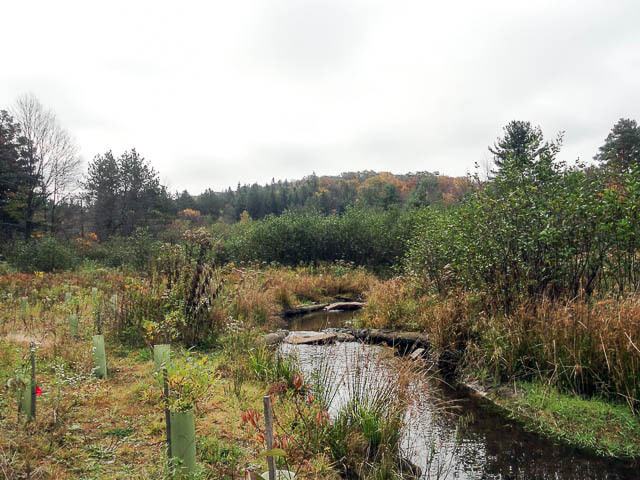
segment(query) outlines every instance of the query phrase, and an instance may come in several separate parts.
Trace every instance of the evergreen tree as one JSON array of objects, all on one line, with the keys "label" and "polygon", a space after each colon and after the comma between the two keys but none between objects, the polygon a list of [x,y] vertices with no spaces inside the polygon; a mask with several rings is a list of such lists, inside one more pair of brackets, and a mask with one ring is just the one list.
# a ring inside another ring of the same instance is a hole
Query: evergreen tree
[{"label": "evergreen tree", "polygon": [[96,157],[90,164],[85,188],[93,203],[95,229],[101,239],[105,239],[114,234],[130,235],[138,228],[152,226],[166,208],[166,189],[160,185],[158,173],[134,150],[124,152],[117,160],[110,151]]},{"label": "evergreen tree", "polygon": [[3,232],[9,233],[18,228],[18,220],[23,216],[22,211],[24,207],[23,195],[26,187],[31,183],[38,180],[28,168],[24,156],[27,140],[21,134],[20,127],[14,120],[7,111],[1,109],[0,114],[0,222]]},{"label": "evergreen tree", "polygon": [[621,173],[630,171],[634,165],[640,165],[640,129],[635,120],[621,118],[614,126],[605,140],[605,143],[599,149],[599,153],[593,158],[607,168],[615,172]]},{"label": "evergreen tree", "polygon": [[109,151],[102,155],[97,155],[89,165],[85,187],[90,198],[93,202],[93,210],[94,226],[96,233],[100,239],[105,239],[116,233],[119,226],[118,206],[120,193],[120,187],[119,168],[116,160],[111,151]]},{"label": "evergreen tree", "polygon": [[545,149],[549,148],[549,144],[545,143],[540,126],[533,127],[530,122],[514,120],[510,122],[503,128],[504,136],[498,139],[489,150],[494,156],[494,162],[497,170],[493,172],[495,174],[509,163],[519,164],[519,168],[525,168],[539,156]]}]

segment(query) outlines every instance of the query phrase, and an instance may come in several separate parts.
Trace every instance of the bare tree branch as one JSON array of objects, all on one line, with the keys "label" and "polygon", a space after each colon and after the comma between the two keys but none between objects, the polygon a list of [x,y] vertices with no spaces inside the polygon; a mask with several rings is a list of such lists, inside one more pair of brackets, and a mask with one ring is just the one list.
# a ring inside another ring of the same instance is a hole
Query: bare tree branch
[{"label": "bare tree branch", "polygon": [[[50,222],[52,231],[55,226],[55,215],[56,207],[70,195],[77,186],[81,164],[77,146],[68,133],[59,123],[54,112],[45,108],[33,94],[27,94],[18,98],[13,111],[13,116],[21,126],[23,135],[28,139],[27,155],[30,166],[36,180],[30,187],[27,198],[27,206],[25,216],[25,236],[29,237],[33,229],[35,215],[39,208],[43,208],[46,221]],[[47,207],[49,207],[49,218],[47,218]]]}]

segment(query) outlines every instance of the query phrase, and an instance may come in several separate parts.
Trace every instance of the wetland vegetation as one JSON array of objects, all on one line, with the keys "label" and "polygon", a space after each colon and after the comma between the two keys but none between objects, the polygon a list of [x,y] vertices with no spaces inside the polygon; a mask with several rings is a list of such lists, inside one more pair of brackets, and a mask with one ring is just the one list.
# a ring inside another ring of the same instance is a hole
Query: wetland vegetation
[{"label": "wetland vegetation", "polygon": [[[265,471],[265,455],[299,478],[410,478],[418,473],[403,444],[407,410],[426,394],[425,371],[451,385],[470,385],[511,418],[535,434],[615,463],[608,478],[625,478],[625,467],[637,465],[640,453],[640,132],[634,120],[619,120],[596,156],[596,165],[561,162],[562,135],[549,141],[529,122],[511,121],[491,149],[496,165],[488,174],[455,179],[427,173],[396,175],[369,172],[239,187],[235,191],[169,195],[152,166],[135,151],[95,156],[83,181],[82,197],[52,197],[36,167],[39,158],[16,120],[2,113],[2,168],[13,181],[0,192],[3,225],[0,306],[0,470],[6,478],[164,478],[177,467],[166,460],[164,410],[195,413],[198,466],[190,475],[200,478],[242,478],[246,470]],[[427,360],[419,366],[382,348],[384,361],[394,365],[394,376],[381,367],[374,388],[364,375],[349,375],[348,400],[333,404],[332,383],[303,358],[263,344],[263,335],[286,325],[280,314],[290,308],[338,299],[365,301],[365,309],[351,320],[356,327],[421,332],[430,340]],[[31,421],[16,412],[30,369],[29,343],[36,347],[37,417]],[[108,375],[99,380],[92,373],[91,338],[98,332],[106,337]],[[162,377],[152,366],[152,347],[158,344],[172,344],[168,375],[169,398],[163,398]],[[276,417],[273,448],[267,448],[261,403],[265,393],[272,397]],[[448,478],[478,478],[453,468],[435,471],[423,461],[420,473]],[[596,462],[581,475],[576,471],[565,478],[601,478],[607,468]],[[462,418],[450,431],[468,428],[475,420]],[[430,410],[430,416],[448,415],[446,407]]]}]

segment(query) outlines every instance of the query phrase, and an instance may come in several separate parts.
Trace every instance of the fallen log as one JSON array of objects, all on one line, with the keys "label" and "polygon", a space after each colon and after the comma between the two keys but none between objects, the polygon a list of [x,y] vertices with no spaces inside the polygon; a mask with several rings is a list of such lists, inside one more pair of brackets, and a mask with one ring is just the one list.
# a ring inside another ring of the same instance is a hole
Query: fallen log
[{"label": "fallen log", "polygon": [[374,343],[385,344],[398,349],[400,353],[405,354],[418,348],[422,348],[428,351],[430,347],[427,335],[419,332],[398,332],[385,330],[371,329],[358,329],[350,331],[356,338],[367,343]]},{"label": "fallen log", "polygon": [[349,311],[358,310],[364,307],[365,303],[361,302],[352,301],[350,302],[335,302],[328,305],[324,307],[324,311]]},{"label": "fallen log", "polygon": [[284,310],[281,315],[285,318],[295,316],[302,315],[322,310],[331,305],[327,303],[322,303],[320,304],[300,305],[290,309]]}]

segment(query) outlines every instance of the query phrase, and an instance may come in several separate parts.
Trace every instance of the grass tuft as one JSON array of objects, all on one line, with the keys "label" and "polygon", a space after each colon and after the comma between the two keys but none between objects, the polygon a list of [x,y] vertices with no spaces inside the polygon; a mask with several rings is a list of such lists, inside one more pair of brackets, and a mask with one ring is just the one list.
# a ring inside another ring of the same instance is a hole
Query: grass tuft
[{"label": "grass tuft", "polygon": [[640,419],[624,404],[618,405],[596,398],[584,398],[559,392],[556,388],[538,383],[521,382],[516,384],[514,395],[495,397],[497,403],[511,412],[513,418],[520,421],[530,430],[543,434],[556,440],[602,456],[626,458],[640,458]]}]

